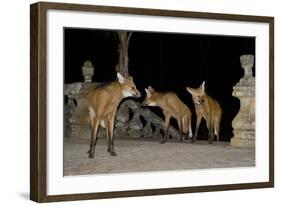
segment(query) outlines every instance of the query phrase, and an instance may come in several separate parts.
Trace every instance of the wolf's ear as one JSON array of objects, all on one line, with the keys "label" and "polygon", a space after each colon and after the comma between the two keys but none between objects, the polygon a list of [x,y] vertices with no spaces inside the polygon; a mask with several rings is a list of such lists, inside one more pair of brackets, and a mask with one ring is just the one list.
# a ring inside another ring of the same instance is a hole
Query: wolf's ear
[{"label": "wolf's ear", "polygon": [[120,84],[123,84],[125,82],[125,78],[118,72],[117,73],[117,78]]},{"label": "wolf's ear", "polygon": [[151,97],[151,92],[149,91],[150,90],[145,88],[146,95],[149,97]]},{"label": "wolf's ear", "polygon": [[191,94],[193,94],[193,89],[188,87],[186,87],[186,90]]},{"label": "wolf's ear", "polygon": [[148,86],[148,89],[151,93],[155,91],[154,90],[151,86]]},{"label": "wolf's ear", "polygon": [[205,91],[205,81],[203,81],[200,87],[202,91]]}]

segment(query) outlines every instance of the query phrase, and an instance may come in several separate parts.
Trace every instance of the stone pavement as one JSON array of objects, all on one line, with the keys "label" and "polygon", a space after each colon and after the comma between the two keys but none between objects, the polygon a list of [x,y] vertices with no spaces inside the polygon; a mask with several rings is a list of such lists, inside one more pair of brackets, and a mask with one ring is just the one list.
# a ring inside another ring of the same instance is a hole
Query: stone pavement
[{"label": "stone pavement", "polygon": [[78,139],[64,138],[64,176],[77,175],[106,174],[113,173],[143,172],[150,171],[184,170],[191,169],[217,168],[240,167],[244,167],[255,166],[255,149],[249,148],[236,148],[229,146],[229,142],[214,142],[214,145],[210,145],[205,141],[198,141],[194,144],[187,142],[179,142],[170,140],[165,144],[160,144],[158,140],[139,138],[131,139],[117,138],[115,141],[115,150],[118,156],[112,158],[107,152],[106,140],[103,138],[98,140],[94,159],[89,159],[87,152],[89,148],[89,140],[85,139]]}]

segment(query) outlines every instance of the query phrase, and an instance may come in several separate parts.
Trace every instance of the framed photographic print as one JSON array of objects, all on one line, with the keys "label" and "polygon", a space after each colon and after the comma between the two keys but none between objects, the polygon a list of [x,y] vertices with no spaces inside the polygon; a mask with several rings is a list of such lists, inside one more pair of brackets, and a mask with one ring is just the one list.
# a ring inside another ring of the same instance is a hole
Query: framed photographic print
[{"label": "framed photographic print", "polygon": [[274,187],[274,181],[274,50],[274,17],[179,11],[40,2],[31,5],[30,34],[31,89],[30,190],[31,201],[44,202],[169,194]]}]

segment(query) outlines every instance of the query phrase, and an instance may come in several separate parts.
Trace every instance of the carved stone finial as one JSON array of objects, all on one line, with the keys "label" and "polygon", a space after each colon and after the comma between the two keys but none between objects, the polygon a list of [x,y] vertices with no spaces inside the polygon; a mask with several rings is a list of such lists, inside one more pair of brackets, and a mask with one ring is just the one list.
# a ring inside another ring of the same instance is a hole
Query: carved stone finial
[{"label": "carved stone finial", "polygon": [[255,82],[253,74],[252,69],[254,65],[254,56],[252,55],[242,55],[240,58],[241,66],[244,70],[244,75],[242,79],[241,79],[239,83],[242,85],[242,84],[246,84],[246,85],[250,84],[254,84]]},{"label": "carved stone finial", "polygon": [[94,68],[91,62],[92,61],[88,61],[88,60],[84,62],[82,69],[82,74],[84,77],[84,82],[87,83],[91,83],[92,81],[92,77],[94,73]]}]

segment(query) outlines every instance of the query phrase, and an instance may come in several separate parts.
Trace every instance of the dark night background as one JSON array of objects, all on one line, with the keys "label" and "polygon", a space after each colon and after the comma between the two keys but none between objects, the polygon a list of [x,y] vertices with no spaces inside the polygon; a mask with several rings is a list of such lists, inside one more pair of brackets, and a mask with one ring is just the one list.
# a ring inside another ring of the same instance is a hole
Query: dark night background
[{"label": "dark night background", "polygon": [[[232,96],[233,87],[240,79],[243,75],[243,70],[240,65],[240,56],[244,54],[255,54],[255,39],[252,37],[239,37],[223,36],[201,35],[178,34],[164,33],[140,32],[133,32],[129,47],[129,70],[139,91],[143,94],[142,101],[145,95],[144,88],[150,85],[157,91],[173,91],[177,93],[180,98],[191,110],[193,114],[193,134],[195,130],[195,119],[194,106],[191,97],[185,89],[186,86],[197,87],[205,80],[206,82],[206,92],[211,96],[218,100],[223,110],[221,129],[220,133],[221,139],[229,141],[233,135],[231,123],[238,111],[240,106],[239,100]],[[93,81],[100,82],[107,81],[111,81],[116,79],[115,67],[118,62],[118,39],[116,33],[113,31],[82,29],[64,28],[64,49],[65,83],[82,82],[84,79],[82,74],[81,68],[85,60],[90,60],[94,67],[94,72]],[[206,126],[201,124],[198,138],[207,139]],[[157,114],[163,117],[160,108],[152,108]],[[171,123],[176,127],[175,119]]]}]

